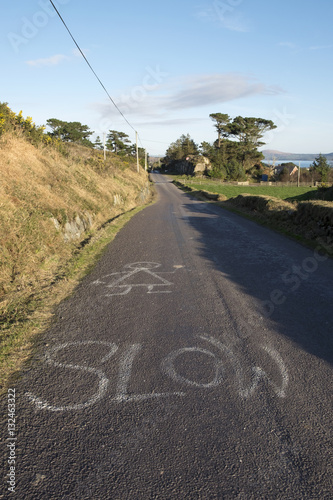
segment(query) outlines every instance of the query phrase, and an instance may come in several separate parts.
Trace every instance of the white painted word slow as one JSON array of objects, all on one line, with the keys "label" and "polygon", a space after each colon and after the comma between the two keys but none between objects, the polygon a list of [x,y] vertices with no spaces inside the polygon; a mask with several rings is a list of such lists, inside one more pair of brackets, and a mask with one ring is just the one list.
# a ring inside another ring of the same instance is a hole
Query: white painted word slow
[{"label": "white painted word slow", "polygon": [[108,290],[106,296],[110,297],[120,295],[126,295],[134,289],[144,289],[148,294],[159,293],[171,293],[171,290],[167,289],[174,283],[172,283],[160,275],[163,274],[172,274],[176,271],[168,272],[159,272],[159,274],[153,270],[161,266],[161,264],[152,262],[138,262],[125,265],[125,271],[112,273],[103,277],[102,280],[97,280],[92,283],[94,285],[104,285]]},{"label": "white painted word slow", "polygon": [[[229,363],[235,376],[236,382],[236,393],[243,399],[247,399],[252,396],[258,387],[261,380],[266,380],[276,395],[281,398],[285,397],[289,379],[287,369],[279,353],[266,345],[261,347],[273,361],[280,372],[281,378],[280,384],[273,382],[263,369],[258,366],[252,367],[252,380],[250,386],[246,387],[242,367],[232,349],[215,338],[208,336],[199,335],[197,338],[209,344],[217,349],[219,355],[201,347],[187,347],[176,350],[167,355],[161,364],[162,373],[182,386],[189,386],[207,390],[221,385],[223,381],[224,364],[220,356],[223,355]],[[97,368],[84,365],[78,365],[62,363],[54,359],[59,352],[67,349],[71,351],[80,346],[90,347],[103,346],[108,353],[100,360],[100,364],[106,363],[117,353],[119,348],[116,344],[102,341],[83,341],[60,344],[46,352],[45,359],[46,363],[65,370],[76,370],[95,375],[98,382],[97,392],[84,403],[56,406],[44,400],[29,392],[24,395],[39,409],[57,412],[64,411],[80,410],[90,407],[99,401],[106,395],[109,385],[109,380],[103,371]],[[132,374],[134,360],[139,354],[143,346],[139,344],[132,344],[120,356],[115,395],[111,400],[116,403],[128,403],[168,397],[186,397],[186,392],[157,392],[137,394],[129,393],[128,389]],[[211,381],[198,382],[185,377],[179,374],[175,365],[176,359],[184,355],[191,355],[191,353],[199,353],[204,355],[212,362],[214,375]]]},{"label": "white painted word slow", "polygon": [[46,363],[61,368],[72,370],[77,370],[96,375],[98,382],[98,390],[89,400],[84,403],[57,407],[51,405],[45,401],[43,401],[29,392],[25,394],[38,408],[53,411],[78,410],[86,408],[92,405],[102,398],[106,393],[108,388],[109,380],[101,370],[94,368],[80,365],[66,364],[58,362],[53,359],[58,352],[67,348],[73,348],[81,346],[95,346],[101,345],[107,349],[108,353],[101,359],[101,363],[105,362],[117,352],[118,346],[112,343],[99,341],[79,341],[75,342],[70,342],[58,345],[46,352],[45,359]]}]

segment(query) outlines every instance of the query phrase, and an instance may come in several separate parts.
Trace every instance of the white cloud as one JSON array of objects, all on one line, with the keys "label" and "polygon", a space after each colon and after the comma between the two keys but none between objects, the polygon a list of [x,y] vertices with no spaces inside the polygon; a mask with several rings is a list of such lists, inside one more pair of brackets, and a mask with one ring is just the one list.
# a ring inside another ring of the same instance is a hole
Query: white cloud
[{"label": "white cloud", "polygon": [[[178,114],[186,110],[188,115],[191,111],[208,106],[217,106],[224,103],[253,96],[281,95],[285,91],[278,86],[268,85],[259,81],[252,76],[239,73],[223,73],[221,74],[214,74],[194,75],[175,79],[171,79],[151,91],[141,86],[142,92],[138,92],[139,87],[135,86],[120,96],[113,96],[114,100],[125,116],[133,116],[137,120],[141,122],[145,120],[150,123],[160,124],[165,123],[173,124],[175,119],[179,124],[179,119],[189,120]],[[93,106],[103,120],[115,119],[117,112],[109,102],[95,103]]]},{"label": "white cloud", "polygon": [[328,49],[333,48],[333,44],[329,45],[325,45],[311,46],[310,49],[312,51]]},{"label": "white cloud", "polygon": [[33,60],[26,61],[26,64],[33,67],[54,66],[61,64],[63,61],[67,61],[71,59],[67,56],[62,54],[57,54],[50,57]]},{"label": "white cloud", "polygon": [[317,51],[321,50],[325,50],[333,48],[333,44],[323,45],[316,45],[308,47],[304,47],[302,48],[300,47],[296,44],[292,42],[286,41],[282,41],[284,42],[279,42],[277,45],[281,47],[284,47],[291,50],[295,55],[303,50]]},{"label": "white cloud", "polygon": [[193,123],[196,123],[203,122],[207,121],[207,118],[176,118],[172,119],[168,119],[162,120],[164,119],[153,121],[138,122],[135,124],[141,127],[161,126],[165,126],[170,127],[181,125],[193,125]]},{"label": "white cloud", "polygon": [[[71,52],[71,55],[69,56],[62,54],[57,54],[49,57],[26,61],[26,64],[32,67],[46,67],[55,66],[59,65],[64,62],[73,60],[73,57],[78,58],[82,58],[82,55],[78,49],[74,48]],[[89,49],[82,50],[85,56],[89,53]]]},{"label": "white cloud", "polygon": [[268,86],[247,75],[236,73],[226,73],[222,74],[198,75],[187,78],[180,86],[181,88],[168,98],[168,109],[179,109],[192,108],[214,104],[218,104],[253,95],[270,95],[279,94],[283,92],[282,88],[275,86]]}]

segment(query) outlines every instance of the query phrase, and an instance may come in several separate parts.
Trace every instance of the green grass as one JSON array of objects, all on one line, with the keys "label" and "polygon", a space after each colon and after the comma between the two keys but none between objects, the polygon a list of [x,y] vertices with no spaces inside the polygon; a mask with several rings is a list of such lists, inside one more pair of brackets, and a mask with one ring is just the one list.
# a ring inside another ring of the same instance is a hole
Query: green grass
[{"label": "green grass", "polygon": [[[228,198],[232,198],[244,193],[255,195],[262,195],[274,197],[289,201],[301,201],[315,198],[315,193],[317,193],[317,188],[308,187],[286,186],[268,186],[262,185],[250,186],[239,186],[227,185],[207,180],[198,181],[196,182],[190,181],[185,181],[187,185],[193,189],[203,190],[216,193],[223,194]],[[184,182],[181,178],[180,181]]]}]

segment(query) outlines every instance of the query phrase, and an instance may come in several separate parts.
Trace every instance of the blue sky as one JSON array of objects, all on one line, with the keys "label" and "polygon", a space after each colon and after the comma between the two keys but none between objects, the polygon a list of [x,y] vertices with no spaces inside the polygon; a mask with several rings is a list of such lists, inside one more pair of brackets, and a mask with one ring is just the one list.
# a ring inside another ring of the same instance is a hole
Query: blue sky
[{"label": "blue sky", "polygon": [[[231,116],[255,116],[273,120],[278,128],[265,136],[266,144],[264,148],[296,153],[328,153],[333,151],[333,104],[332,93],[333,71],[332,63],[333,45],[333,1],[326,0],[170,0],[163,2],[150,0],[117,2],[102,0],[54,0],[56,5],[84,53],[112,97],[140,137],[141,142],[151,155],[163,154],[170,143],[188,132],[197,143],[215,141],[216,133],[208,114],[218,112],[227,113]],[[31,116],[37,124],[45,124],[48,118],[83,122],[100,135],[111,129],[125,132],[135,142],[135,134],[113,106],[84,61],[48,0],[17,0],[1,5],[1,54],[0,101],[5,102],[16,112],[22,110],[24,116]]]}]

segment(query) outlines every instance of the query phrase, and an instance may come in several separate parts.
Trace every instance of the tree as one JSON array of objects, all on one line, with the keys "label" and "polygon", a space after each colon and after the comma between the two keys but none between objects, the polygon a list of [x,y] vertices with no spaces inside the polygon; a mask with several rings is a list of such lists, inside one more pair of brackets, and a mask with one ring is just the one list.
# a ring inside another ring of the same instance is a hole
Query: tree
[{"label": "tree", "polygon": [[328,175],[330,171],[330,167],[326,158],[321,154],[319,154],[319,156],[315,158],[314,162],[312,164],[309,169],[310,172],[319,174],[321,182],[327,182],[328,178]]},{"label": "tree", "polygon": [[128,135],[122,132],[119,132],[114,130],[110,130],[107,139],[106,145],[108,149],[116,154],[122,155],[129,154],[131,150],[131,147]]},{"label": "tree", "polygon": [[166,164],[176,161],[180,161],[183,157],[181,139],[177,139],[175,142],[171,143],[169,147],[166,152],[165,161]]},{"label": "tree", "polygon": [[266,143],[259,141],[267,131],[277,128],[273,121],[260,118],[249,117],[245,117],[237,116],[230,125],[229,129],[231,135],[237,138],[241,144],[246,145],[247,147],[255,149],[265,144]]},{"label": "tree", "polygon": [[186,159],[190,155],[196,155],[199,153],[198,148],[194,141],[191,138],[189,134],[185,135],[183,134],[182,136],[170,145],[166,153],[165,163],[168,164]]},{"label": "tree", "polygon": [[81,144],[89,147],[93,147],[93,145],[89,138],[94,132],[89,130],[89,127],[78,122],[68,122],[53,118],[47,120],[47,125],[53,130],[49,134],[50,136],[58,138],[65,142],[73,142]]},{"label": "tree", "polygon": [[102,142],[101,141],[100,135],[99,137],[98,135],[94,143],[94,148],[100,150],[102,150],[104,147]]},{"label": "tree", "polygon": [[53,137],[61,139],[61,129],[65,122],[58,119],[53,118],[49,119],[48,119],[46,123],[48,127],[52,128],[52,132],[48,132],[48,136],[49,135]]},{"label": "tree", "polygon": [[221,146],[221,137],[228,137],[229,133],[229,128],[230,118],[228,114],[218,113],[213,113],[209,115],[212,120],[216,122],[215,125],[216,128],[218,133],[218,148],[222,147]]},{"label": "tree", "polygon": [[215,150],[214,145],[213,145],[206,141],[203,141],[200,146],[201,151],[203,156],[205,156],[209,158],[214,154]]},{"label": "tree", "polygon": [[290,180],[290,172],[287,166],[284,166],[282,170],[281,171],[278,176],[278,180],[281,182],[289,182]]},{"label": "tree", "polygon": [[189,134],[185,135],[187,136],[183,135],[181,137],[181,146],[183,154],[185,158],[190,155],[197,155],[198,153],[198,148],[196,144],[191,138]]},{"label": "tree", "polygon": [[295,163],[291,162],[285,162],[280,164],[282,165],[280,166],[286,167],[288,168],[290,173],[296,168],[298,168],[298,167]]},{"label": "tree", "polygon": [[227,167],[227,175],[230,180],[235,181],[244,181],[246,180],[246,176],[244,168],[241,163],[234,158],[228,162]]},{"label": "tree", "polygon": [[214,145],[214,151],[211,150],[203,143],[205,150],[203,154],[209,158],[213,166],[213,173],[219,172],[220,177],[224,171],[229,179],[234,179],[238,176],[239,180],[244,178],[246,173],[256,177],[261,168],[261,162],[263,158],[263,154],[257,149],[264,144],[261,140],[266,131],[276,128],[272,121],[260,118],[236,116],[232,121],[228,114],[220,113],[213,113],[209,115],[215,123],[215,127],[218,133],[218,138]]},{"label": "tree", "polygon": [[241,161],[244,168],[249,168],[262,159],[263,155],[257,151],[257,148],[265,144],[265,143],[260,140],[266,132],[276,128],[276,126],[273,121],[260,118],[237,116],[229,126],[230,135],[238,139],[241,150]]}]

